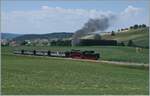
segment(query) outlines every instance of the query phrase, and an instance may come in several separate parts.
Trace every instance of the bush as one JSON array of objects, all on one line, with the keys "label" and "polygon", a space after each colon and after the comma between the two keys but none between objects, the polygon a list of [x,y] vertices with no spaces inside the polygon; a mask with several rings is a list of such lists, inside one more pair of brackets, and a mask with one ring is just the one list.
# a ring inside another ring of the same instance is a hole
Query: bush
[{"label": "bush", "polygon": [[71,46],[71,40],[59,40],[55,41],[52,41],[50,45],[53,46]]},{"label": "bush", "polygon": [[115,32],[113,30],[111,33],[111,36],[115,36]]},{"label": "bush", "polygon": [[119,43],[122,45],[120,46],[125,46],[125,43],[123,42]]},{"label": "bush", "polygon": [[133,26],[130,26],[130,29],[133,29]]},{"label": "bush", "polygon": [[144,24],[142,24],[141,27],[144,28],[147,26]]},{"label": "bush", "polygon": [[139,26],[140,25],[136,24],[132,27],[135,29],[139,28]]},{"label": "bush", "polygon": [[95,40],[101,40],[101,36],[99,34],[95,34],[94,37]]},{"label": "bush", "polygon": [[132,40],[129,40],[127,45],[130,46],[134,46],[134,44]]},{"label": "bush", "polygon": [[125,46],[125,44],[122,40],[122,42],[118,43],[118,46]]}]

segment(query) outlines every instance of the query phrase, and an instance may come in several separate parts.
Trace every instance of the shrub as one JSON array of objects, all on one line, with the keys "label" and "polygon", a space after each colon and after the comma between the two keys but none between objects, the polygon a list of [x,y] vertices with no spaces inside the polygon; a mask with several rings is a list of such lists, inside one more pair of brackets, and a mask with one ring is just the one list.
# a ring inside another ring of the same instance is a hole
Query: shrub
[{"label": "shrub", "polygon": [[115,36],[115,32],[113,30],[111,33],[111,36]]},{"label": "shrub", "polygon": [[94,37],[95,40],[101,40],[101,36],[99,34],[95,34]]},{"label": "shrub", "polygon": [[122,42],[118,43],[118,46],[125,46],[125,44],[122,40]]},{"label": "shrub", "polygon": [[132,40],[129,40],[127,45],[130,46],[134,46],[134,44]]}]

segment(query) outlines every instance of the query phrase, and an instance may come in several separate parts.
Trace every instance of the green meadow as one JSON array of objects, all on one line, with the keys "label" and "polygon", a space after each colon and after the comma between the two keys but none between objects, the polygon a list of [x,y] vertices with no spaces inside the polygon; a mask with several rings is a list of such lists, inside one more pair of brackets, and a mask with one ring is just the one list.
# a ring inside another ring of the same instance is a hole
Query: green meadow
[{"label": "green meadow", "polygon": [[[12,52],[13,49],[26,49],[30,50],[34,49],[43,50],[51,50],[55,51],[62,50],[60,51],[69,50],[73,47],[28,47],[23,46],[14,48],[10,47],[2,47],[2,62],[1,66],[2,74],[2,94],[9,95],[9,94],[14,95],[22,94],[35,95],[49,95],[51,94],[56,95],[60,94],[65,95],[69,94],[90,95],[103,95],[114,94],[114,95],[118,94],[122,95],[124,94],[135,95],[137,94],[148,95],[149,89],[149,71],[146,69],[140,69],[124,67],[113,65],[102,63],[97,63],[85,61],[78,61],[45,57],[35,56],[26,56],[14,55]],[[90,50],[94,50],[102,54],[100,59],[104,60],[123,61],[129,62],[148,63],[148,49],[144,49],[143,52],[136,53],[134,48],[126,47],[103,47],[94,46],[92,47],[75,47],[72,49]]]}]

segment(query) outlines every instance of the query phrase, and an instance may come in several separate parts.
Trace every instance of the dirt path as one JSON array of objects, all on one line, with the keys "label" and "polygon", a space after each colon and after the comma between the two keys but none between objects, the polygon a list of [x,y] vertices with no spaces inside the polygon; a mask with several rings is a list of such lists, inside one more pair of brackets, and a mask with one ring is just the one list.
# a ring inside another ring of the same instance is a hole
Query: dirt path
[{"label": "dirt path", "polygon": [[125,62],[113,61],[99,60],[92,60],[80,59],[76,59],[68,58],[68,59],[80,61],[87,61],[91,62],[102,63],[111,64],[125,66],[132,66],[143,67],[147,67],[148,69],[149,65],[150,64],[138,63]]},{"label": "dirt path", "polygon": [[[128,62],[124,62],[120,61],[122,62],[117,61],[113,61],[99,60],[95,60],[81,59],[75,59],[69,58],[55,57],[42,56],[33,56],[35,57],[41,57],[50,58],[57,59],[61,59],[65,60],[63,59],[68,60],[72,60],[79,61],[88,62],[101,63],[110,64],[122,66],[126,66],[139,67],[149,68],[149,64],[139,63]],[[21,56],[32,56],[33,57],[32,55],[18,55]]]},{"label": "dirt path", "polygon": [[[47,58],[61,59],[72,60],[79,61],[88,62],[101,63],[110,64],[122,66],[126,66],[139,67],[149,68],[149,64],[139,63],[128,62],[124,62],[120,61],[122,62],[117,61],[113,61],[101,60],[95,60],[81,59],[76,59],[68,58],[54,57],[49,57]],[[44,56],[43,55],[43,57],[44,57]]]}]

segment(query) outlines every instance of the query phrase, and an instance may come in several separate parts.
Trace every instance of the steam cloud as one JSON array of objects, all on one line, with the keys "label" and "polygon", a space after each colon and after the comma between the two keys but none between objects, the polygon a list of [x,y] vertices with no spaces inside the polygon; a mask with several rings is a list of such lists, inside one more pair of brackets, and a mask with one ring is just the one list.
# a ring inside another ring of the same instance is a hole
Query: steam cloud
[{"label": "steam cloud", "polygon": [[103,15],[104,16],[99,17],[101,18],[89,19],[90,20],[86,23],[85,23],[83,27],[75,32],[73,36],[72,42],[72,46],[75,46],[79,44],[80,42],[80,37],[81,37],[89,33],[91,33],[97,31],[103,31],[107,29],[111,24],[112,19],[115,19],[117,17],[115,15],[111,15],[107,16]]}]

